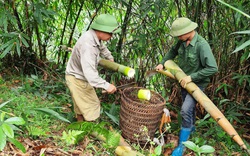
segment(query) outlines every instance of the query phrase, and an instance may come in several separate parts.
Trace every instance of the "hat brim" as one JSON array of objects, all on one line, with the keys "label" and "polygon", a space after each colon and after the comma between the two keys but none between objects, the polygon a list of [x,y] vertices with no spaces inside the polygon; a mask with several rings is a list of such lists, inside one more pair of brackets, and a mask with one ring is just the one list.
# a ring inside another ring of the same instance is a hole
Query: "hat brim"
[{"label": "hat brim", "polygon": [[91,29],[98,30],[103,32],[112,33],[118,33],[122,30],[121,29],[120,27],[116,27],[110,26],[100,25],[96,23],[94,23],[91,25]]},{"label": "hat brim", "polygon": [[170,35],[174,37],[180,36],[190,32],[194,30],[198,27],[198,24],[194,22],[192,22],[189,26],[182,29],[183,30],[177,30],[179,31],[172,30],[170,31]]}]

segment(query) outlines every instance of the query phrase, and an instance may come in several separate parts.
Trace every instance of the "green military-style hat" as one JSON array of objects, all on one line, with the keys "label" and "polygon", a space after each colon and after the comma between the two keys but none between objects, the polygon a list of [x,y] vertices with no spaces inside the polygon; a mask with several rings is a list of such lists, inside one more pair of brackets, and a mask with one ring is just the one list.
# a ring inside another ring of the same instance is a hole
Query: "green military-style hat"
[{"label": "green military-style hat", "polygon": [[181,18],[177,18],[173,23],[171,28],[170,35],[174,37],[183,35],[187,33],[192,31],[193,30],[198,27],[198,24],[194,22],[193,22],[189,19],[185,17],[179,17]]},{"label": "green military-style hat", "polygon": [[98,30],[103,32],[114,33],[119,33],[121,30],[115,17],[109,14],[102,14],[98,16],[95,21],[91,24],[91,28],[95,30]]}]

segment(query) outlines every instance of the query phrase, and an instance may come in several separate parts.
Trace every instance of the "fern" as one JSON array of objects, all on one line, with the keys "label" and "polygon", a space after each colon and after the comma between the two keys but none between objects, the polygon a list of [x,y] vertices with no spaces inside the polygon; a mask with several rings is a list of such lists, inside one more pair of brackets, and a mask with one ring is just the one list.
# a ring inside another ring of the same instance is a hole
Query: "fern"
[{"label": "fern", "polygon": [[110,126],[110,124],[106,122],[101,122],[97,124],[92,122],[74,122],[76,123],[71,123],[67,128],[70,130],[76,130],[81,131],[83,132],[76,137],[79,137],[75,140],[81,141],[84,137],[85,136],[94,132],[95,132],[99,135],[103,136],[105,139],[105,141],[104,146],[107,148],[114,148],[118,146],[120,141],[120,134],[117,132],[113,131],[109,131],[107,128],[107,126]]},{"label": "fern", "polygon": [[107,148],[115,148],[119,145],[120,139],[120,134],[117,132],[113,132],[109,131],[108,138],[107,136],[106,144],[103,145]]}]

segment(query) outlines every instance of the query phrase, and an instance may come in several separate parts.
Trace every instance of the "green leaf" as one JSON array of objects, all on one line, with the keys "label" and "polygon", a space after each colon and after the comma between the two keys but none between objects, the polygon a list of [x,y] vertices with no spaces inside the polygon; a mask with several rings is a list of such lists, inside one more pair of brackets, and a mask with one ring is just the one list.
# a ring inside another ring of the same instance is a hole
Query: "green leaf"
[{"label": "green leaf", "polygon": [[10,100],[5,102],[0,105],[0,109],[1,108],[7,104],[11,101],[14,99],[12,99]]},{"label": "green leaf", "polygon": [[240,62],[242,63],[246,60],[250,58],[250,51],[247,51],[242,54],[244,55],[242,55],[240,60],[242,60]]},{"label": "green leaf", "polygon": [[238,12],[249,18],[250,18],[250,16],[242,11],[232,6],[227,3],[225,3],[225,2],[221,0],[216,0],[219,2],[225,5]]},{"label": "green leaf", "polygon": [[56,117],[57,118],[63,121],[70,123],[70,121],[63,117],[58,113],[53,110],[46,108],[34,108],[34,110],[36,110],[44,112]]},{"label": "green leaf", "polygon": [[15,39],[12,39],[10,40],[4,44],[0,46],[0,50],[5,48],[9,46],[10,45],[12,45],[15,41]]},{"label": "green leaf", "polygon": [[229,35],[236,34],[250,34],[250,30],[246,30],[244,31],[240,31],[232,33]]},{"label": "green leaf", "polygon": [[22,36],[20,36],[22,43],[27,47],[29,47],[29,45],[26,40],[25,37],[24,33]]},{"label": "green leaf", "polygon": [[2,129],[6,135],[7,136],[11,138],[14,138],[14,132],[12,128],[10,127],[11,126],[5,123],[4,123],[1,125]]},{"label": "green leaf", "polygon": [[[7,29],[8,23],[6,15],[4,14],[2,18],[1,17],[2,24],[4,27],[4,32],[7,32]],[[3,12],[0,13],[3,14]]]},{"label": "green leaf", "polygon": [[116,124],[119,125],[119,119],[115,116],[111,114],[110,114],[107,112],[105,112],[110,119]]},{"label": "green leaf", "polygon": [[19,128],[14,125],[10,125],[10,126],[13,130],[14,131],[18,131],[23,132],[23,130]]},{"label": "green leaf", "polygon": [[200,152],[203,153],[212,153],[216,150],[211,146],[207,145],[204,145],[200,147]]},{"label": "green leaf", "polygon": [[83,131],[73,130],[69,130],[67,134],[64,130],[63,133],[63,135],[61,139],[64,140],[65,140],[65,141],[68,145],[72,145],[78,143],[77,140],[77,136],[83,133]]},{"label": "green leaf", "polygon": [[14,45],[14,41],[13,43],[9,44],[7,48],[4,50],[0,56],[0,58],[4,58],[7,53],[9,53],[9,52]]},{"label": "green leaf", "polygon": [[26,123],[25,122],[23,118],[19,117],[12,117],[7,119],[3,122],[5,123],[18,125],[22,125]]},{"label": "green leaf", "polygon": [[16,48],[18,56],[22,55],[21,54],[20,47],[20,42],[16,42]]},{"label": "green leaf", "polygon": [[162,151],[162,146],[158,145],[160,146],[158,146],[154,149],[154,153],[157,155],[161,155]]},{"label": "green leaf", "polygon": [[24,146],[23,147],[23,143],[22,145],[18,140],[12,138],[8,138],[8,141],[12,143],[13,144],[24,153],[26,153],[26,150]]},{"label": "green leaf", "polygon": [[107,137],[105,137],[106,139],[106,141],[108,148],[113,148],[118,146],[120,141],[120,134],[118,132],[112,131],[107,132],[109,133]]},{"label": "green leaf", "polygon": [[0,141],[1,139],[0,144],[0,150],[1,152],[4,148],[6,144],[6,136],[3,131],[2,128],[2,126],[0,126]]},{"label": "green leaf", "polygon": [[223,99],[219,101],[219,103],[220,105],[224,103],[230,102],[230,100],[228,99]]},{"label": "green leaf", "polygon": [[3,111],[0,115],[0,121],[4,121],[4,118],[6,113],[4,112]]},{"label": "green leaf", "polygon": [[231,54],[232,54],[241,50],[250,45],[250,40],[249,40],[245,42],[234,50]]},{"label": "green leaf", "polygon": [[188,148],[196,152],[200,149],[199,148],[196,144],[191,141],[186,141],[182,143]]}]

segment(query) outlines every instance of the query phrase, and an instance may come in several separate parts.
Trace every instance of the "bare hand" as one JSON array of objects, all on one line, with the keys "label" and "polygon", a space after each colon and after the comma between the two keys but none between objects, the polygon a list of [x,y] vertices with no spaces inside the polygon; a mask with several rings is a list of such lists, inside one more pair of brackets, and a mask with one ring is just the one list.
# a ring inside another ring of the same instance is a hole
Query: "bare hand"
[{"label": "bare hand", "polygon": [[109,94],[113,94],[117,89],[116,88],[113,84],[110,84],[110,85],[107,90],[107,91]]},{"label": "bare hand", "polygon": [[161,70],[163,69],[163,65],[161,64],[160,64],[155,67],[156,71]]}]

